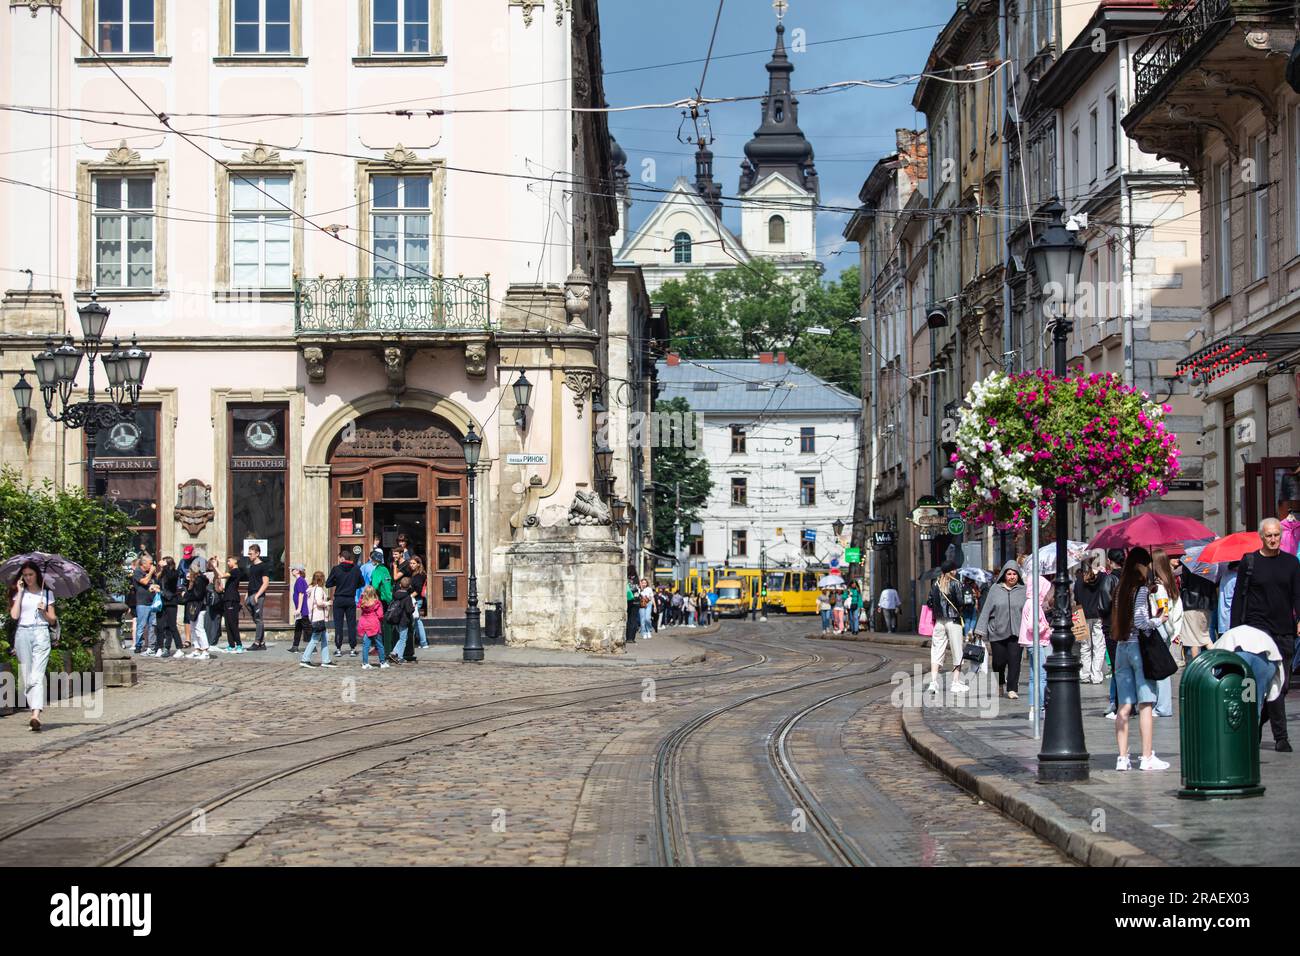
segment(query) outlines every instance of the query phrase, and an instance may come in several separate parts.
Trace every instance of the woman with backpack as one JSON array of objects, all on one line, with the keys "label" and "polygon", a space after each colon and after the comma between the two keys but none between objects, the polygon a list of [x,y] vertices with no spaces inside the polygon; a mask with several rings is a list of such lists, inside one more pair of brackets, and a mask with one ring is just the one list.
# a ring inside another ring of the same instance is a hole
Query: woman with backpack
[{"label": "woman with backpack", "polygon": [[1159,759],[1152,750],[1153,711],[1158,695],[1156,681],[1145,676],[1140,645],[1140,634],[1169,619],[1168,609],[1156,607],[1149,583],[1152,555],[1145,548],[1135,547],[1128,552],[1113,599],[1111,632],[1117,642],[1114,665],[1118,707],[1116,719],[1118,754],[1116,769],[1120,771],[1131,770],[1131,763],[1128,751],[1129,719],[1134,707],[1138,709],[1142,754],[1139,768],[1144,771],[1168,770],[1169,764]]},{"label": "woman with backpack", "polygon": [[338,667],[331,660],[329,649],[330,643],[328,629],[332,603],[325,585],[325,575],[323,571],[318,571],[313,574],[307,593],[307,604],[309,611],[310,635],[299,663],[300,667],[311,667],[311,656],[319,645],[321,661],[320,667]]}]

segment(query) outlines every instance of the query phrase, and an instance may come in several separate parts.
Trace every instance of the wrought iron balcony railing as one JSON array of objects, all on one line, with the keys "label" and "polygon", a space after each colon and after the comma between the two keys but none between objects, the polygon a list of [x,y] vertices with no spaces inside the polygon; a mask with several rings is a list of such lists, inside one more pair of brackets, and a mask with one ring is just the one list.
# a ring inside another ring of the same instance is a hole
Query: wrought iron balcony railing
[{"label": "wrought iron balcony railing", "polygon": [[1232,20],[1231,0],[1172,0],[1168,12],[1152,35],[1133,57],[1135,93],[1136,102],[1140,102],[1150,94],[1165,76],[1216,27]]},{"label": "wrought iron balcony railing", "polygon": [[488,277],[460,277],[428,278],[324,278],[295,280],[295,332],[300,335],[327,334],[406,333],[485,330],[491,327],[489,285]]}]

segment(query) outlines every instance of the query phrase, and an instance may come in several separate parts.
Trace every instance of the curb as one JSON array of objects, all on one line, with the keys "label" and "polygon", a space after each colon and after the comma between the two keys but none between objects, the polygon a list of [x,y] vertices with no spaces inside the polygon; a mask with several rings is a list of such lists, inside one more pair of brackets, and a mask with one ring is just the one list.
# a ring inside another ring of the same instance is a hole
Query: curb
[{"label": "curb", "polygon": [[959,786],[1055,845],[1068,856],[1085,866],[1164,866],[1160,860],[1127,842],[1093,832],[1087,822],[1066,817],[1054,803],[1040,792],[987,769],[980,761],[960,751],[926,726],[920,707],[903,707],[900,714],[901,729],[909,744],[916,753]]},{"label": "curb", "polygon": [[833,635],[824,635],[819,632],[815,632],[805,636],[809,640],[831,640],[864,643],[871,643],[914,648],[928,648],[931,644],[931,639],[926,637],[871,634],[867,637],[865,632],[857,636],[849,634]]}]

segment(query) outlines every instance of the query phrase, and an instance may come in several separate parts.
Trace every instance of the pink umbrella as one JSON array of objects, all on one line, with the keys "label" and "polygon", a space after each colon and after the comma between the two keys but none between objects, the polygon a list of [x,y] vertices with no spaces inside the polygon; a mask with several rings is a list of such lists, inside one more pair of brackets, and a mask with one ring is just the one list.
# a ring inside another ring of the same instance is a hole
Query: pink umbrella
[{"label": "pink umbrella", "polygon": [[1154,547],[1167,544],[1215,537],[1214,532],[1199,521],[1185,517],[1152,513],[1145,513],[1111,525],[1101,531],[1087,546],[1091,549],[1127,548],[1136,547]]}]

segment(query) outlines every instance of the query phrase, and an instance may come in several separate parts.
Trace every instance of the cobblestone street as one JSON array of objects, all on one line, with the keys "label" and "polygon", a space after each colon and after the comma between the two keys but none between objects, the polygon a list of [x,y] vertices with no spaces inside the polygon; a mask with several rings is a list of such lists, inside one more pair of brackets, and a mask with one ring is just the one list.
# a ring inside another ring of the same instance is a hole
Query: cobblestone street
[{"label": "cobblestone street", "polygon": [[[26,753],[7,746],[3,762],[11,797],[0,809],[0,854],[7,864],[145,865],[664,864],[927,865],[1066,864],[1068,859],[1039,837],[958,789],[908,749],[890,695],[892,674],[910,672],[919,652],[909,647],[807,640],[808,619],[790,617],[764,624],[734,623],[691,641],[687,629],[673,631],[673,643],[694,652],[650,663],[644,645],[622,665],[580,664],[574,655],[556,655],[565,665],[543,667],[492,660],[477,667],[431,660],[407,667],[362,672],[355,657],[334,671],[304,670],[283,652],[198,663],[142,660],[140,686],[110,692],[103,720],[80,722],[51,711],[50,729]],[[29,744],[10,721],[3,721],[0,736]],[[132,696],[158,701],[154,709],[123,706]]]}]

